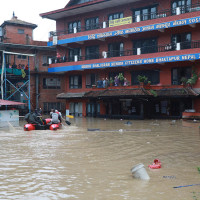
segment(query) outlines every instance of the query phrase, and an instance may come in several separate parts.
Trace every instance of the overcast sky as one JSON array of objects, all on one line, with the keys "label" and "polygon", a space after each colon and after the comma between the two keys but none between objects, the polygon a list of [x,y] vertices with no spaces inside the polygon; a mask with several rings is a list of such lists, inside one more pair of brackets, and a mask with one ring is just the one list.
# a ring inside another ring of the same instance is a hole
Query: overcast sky
[{"label": "overcast sky", "polygon": [[48,33],[51,31],[55,31],[56,29],[55,22],[54,20],[44,19],[43,18],[39,16],[39,14],[44,13],[55,10],[64,8],[68,2],[70,0],[17,0],[0,0],[2,1],[0,7],[0,24],[1,26],[4,21],[11,19],[13,15],[13,11],[20,21],[21,20],[35,24],[38,26],[34,31],[33,34],[34,40],[44,41],[48,41]]}]

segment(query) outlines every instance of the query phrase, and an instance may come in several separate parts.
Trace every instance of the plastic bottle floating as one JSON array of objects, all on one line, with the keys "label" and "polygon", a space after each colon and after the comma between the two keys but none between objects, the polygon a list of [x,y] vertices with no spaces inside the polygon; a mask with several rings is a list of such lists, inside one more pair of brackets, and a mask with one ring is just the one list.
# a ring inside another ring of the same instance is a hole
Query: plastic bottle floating
[{"label": "plastic bottle floating", "polygon": [[153,169],[157,169],[161,168],[161,163],[159,159],[155,159],[153,164],[148,166],[149,168]]}]

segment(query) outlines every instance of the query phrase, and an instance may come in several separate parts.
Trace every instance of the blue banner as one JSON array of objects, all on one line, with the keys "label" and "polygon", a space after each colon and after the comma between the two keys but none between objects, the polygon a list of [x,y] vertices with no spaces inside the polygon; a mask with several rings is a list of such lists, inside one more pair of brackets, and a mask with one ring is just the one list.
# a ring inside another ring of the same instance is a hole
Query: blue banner
[{"label": "blue banner", "polygon": [[[198,17],[190,18],[178,20],[167,22],[150,25],[145,26],[137,27],[115,31],[101,33],[88,35],[71,38],[60,40],[59,39],[57,45],[66,44],[71,43],[84,41],[91,40],[99,39],[104,38],[130,34],[142,32],[151,31],[169,28],[187,25],[191,25],[193,24],[200,23],[200,16]],[[53,46],[53,42],[48,42],[48,46]]]},{"label": "blue banner", "polygon": [[52,73],[55,72],[64,72],[80,70],[89,69],[96,69],[114,67],[121,67],[139,65],[150,64],[161,63],[174,62],[183,61],[198,60],[200,59],[200,55],[199,53],[197,54],[190,54],[173,56],[159,57],[154,58],[138,59],[130,60],[118,61],[101,63],[97,63],[81,65],[75,65],[58,67],[50,68],[49,67],[48,72]]}]

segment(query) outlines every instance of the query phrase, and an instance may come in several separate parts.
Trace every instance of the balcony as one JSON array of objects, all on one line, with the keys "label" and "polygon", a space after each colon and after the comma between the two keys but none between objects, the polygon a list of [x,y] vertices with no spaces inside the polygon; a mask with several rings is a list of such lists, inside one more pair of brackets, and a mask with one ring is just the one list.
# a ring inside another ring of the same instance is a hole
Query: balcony
[{"label": "balcony", "polygon": [[119,51],[121,50],[111,51],[107,51],[109,52],[103,51],[102,53],[94,52],[94,53],[83,56],[76,55],[68,57],[64,56],[59,57],[55,57],[51,59],[51,63],[49,64],[63,63],[70,62],[74,62],[98,59],[118,57],[131,56],[136,55],[149,54],[165,52],[176,51],[188,49],[193,49],[200,48],[200,41],[187,41],[183,42],[177,43],[172,43],[163,45],[149,46],[138,48],[134,48],[129,50]]},{"label": "balcony", "polygon": [[[177,16],[182,14],[189,13],[193,12],[200,11],[200,4],[194,4],[190,5],[187,5],[178,7],[171,9],[164,10],[159,12],[149,13],[151,14],[137,15],[132,17],[132,23],[135,24],[139,22],[146,21],[148,21],[163,18],[161,19],[171,16]],[[91,24],[87,26],[74,27],[74,28],[56,31],[51,31],[50,33],[50,37],[67,35],[79,33],[98,29],[102,29],[109,28],[109,21],[102,21],[104,22],[94,23],[96,24]]]}]

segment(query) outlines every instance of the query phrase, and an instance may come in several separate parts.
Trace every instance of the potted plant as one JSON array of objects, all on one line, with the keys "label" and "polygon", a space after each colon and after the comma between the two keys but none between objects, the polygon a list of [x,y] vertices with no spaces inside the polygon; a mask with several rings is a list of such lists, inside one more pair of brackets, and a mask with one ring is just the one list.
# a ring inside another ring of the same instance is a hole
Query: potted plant
[{"label": "potted plant", "polygon": [[137,78],[140,84],[140,86],[144,86],[144,84],[147,80],[148,78],[146,76],[138,75]]},{"label": "potted plant", "polygon": [[109,86],[114,86],[114,81],[112,77],[110,77],[109,84]]},{"label": "potted plant", "polygon": [[186,84],[188,80],[186,77],[182,77],[181,80],[180,80],[182,85],[186,85]]},{"label": "potted plant", "polygon": [[122,73],[119,73],[118,78],[122,86],[124,83],[124,77]]},{"label": "potted plant", "polygon": [[151,85],[151,81],[148,81],[147,84],[149,87]]},{"label": "potted plant", "polygon": [[200,76],[200,74],[197,74],[196,70],[193,68],[192,73],[192,77],[187,80],[186,85],[187,83],[190,87],[191,86],[195,85],[197,81],[199,76]]},{"label": "potted plant", "polygon": [[150,89],[151,81],[148,81],[146,87],[145,85],[145,89]]}]

